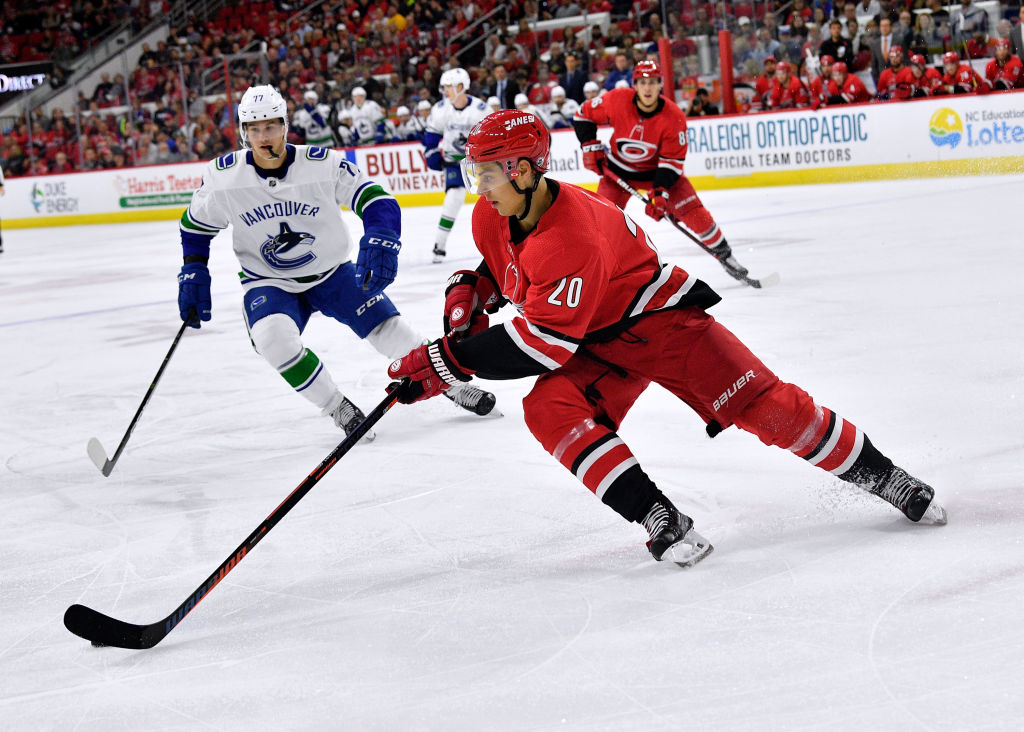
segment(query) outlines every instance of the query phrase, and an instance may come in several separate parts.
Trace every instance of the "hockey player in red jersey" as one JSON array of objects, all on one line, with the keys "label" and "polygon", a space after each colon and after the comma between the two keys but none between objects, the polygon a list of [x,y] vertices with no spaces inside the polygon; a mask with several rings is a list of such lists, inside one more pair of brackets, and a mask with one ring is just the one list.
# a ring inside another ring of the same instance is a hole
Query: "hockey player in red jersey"
[{"label": "hockey player in red jersey", "polygon": [[[706,310],[721,299],[707,284],[677,266],[662,261],[648,235],[621,210],[583,188],[545,178],[551,137],[541,121],[532,114],[507,109],[486,117],[470,132],[462,165],[469,190],[480,195],[472,215],[473,236],[483,259],[475,271],[458,271],[449,279],[443,319],[447,336],[411,352],[388,367],[391,378],[408,379],[399,396],[404,404],[432,397],[472,376],[497,379],[538,377],[523,402],[526,425],[543,447],[609,507],[647,530],[649,550],[656,560],[671,560],[688,567],[708,554],[712,547],[646,474],[616,430],[633,404],[651,382],[658,383],[692,408],[703,419],[710,437],[733,425],[756,435],[763,443],[787,449],[815,466],[887,500],[914,522],[945,524],[945,511],[935,502],[933,489],[895,465],[856,426],[812,399],[803,389],[782,381]],[[490,327],[487,314],[510,302],[519,316]]]},{"label": "hockey player in red jersey", "polygon": [[[634,187],[649,189],[650,204],[646,208],[646,214],[659,221],[668,212],[694,233],[730,275],[742,281],[749,271],[736,261],[722,231],[702,202],[683,170],[688,145],[686,117],[678,106],[660,94],[662,86],[661,70],[655,61],[646,60],[638,63],[633,72],[634,88],[613,89],[594,99],[586,101],[573,117],[573,125],[582,148],[584,166],[601,177],[597,193],[622,209],[631,195],[603,174],[605,167]],[[610,124],[614,127],[608,151],[597,139],[597,126]]]},{"label": "hockey player in red jersey", "polygon": [[897,88],[897,77],[906,67],[903,62],[904,56],[902,47],[894,44],[889,50],[888,56],[889,66],[880,73],[877,85],[876,94],[877,99],[884,101],[900,98]]},{"label": "hockey player in red jersey", "polygon": [[770,101],[770,95],[777,64],[777,59],[773,56],[769,56],[764,59],[763,64],[764,70],[762,74],[758,76],[755,82],[755,96],[760,105],[760,108],[768,108]]},{"label": "hockey player in red jersey", "polygon": [[990,89],[995,90],[1006,90],[1024,87],[1024,65],[1017,56],[1012,55],[1010,41],[1002,38],[995,43],[995,58],[988,62],[985,72],[985,79]]},{"label": "hockey player in red jersey", "polygon": [[960,64],[960,58],[958,52],[950,51],[942,55],[944,73],[941,79],[941,83],[936,87],[935,94],[962,94],[983,93],[988,90],[988,86],[969,64]]},{"label": "hockey player in red jersey", "polygon": [[769,109],[803,108],[809,106],[809,98],[807,89],[799,77],[794,74],[792,65],[787,62],[783,61],[777,64],[775,78],[769,97]]},{"label": "hockey player in red jersey", "polygon": [[941,77],[937,70],[927,65],[926,57],[918,53],[911,56],[909,65],[900,73],[897,79],[897,86],[898,90],[906,89],[907,97],[919,97],[930,96],[934,90],[941,82]]},{"label": "hockey player in red jersey", "polygon": [[828,98],[839,94],[839,89],[832,76],[835,60],[831,55],[825,54],[820,57],[820,75],[812,79],[810,87],[810,104],[813,109],[817,109],[828,103]]},{"label": "hockey player in red jersey", "polygon": [[872,97],[862,81],[854,74],[849,73],[847,66],[844,62],[837,62],[833,67],[833,77],[839,89],[839,94],[829,98],[829,104],[835,104],[858,103],[871,101]]}]

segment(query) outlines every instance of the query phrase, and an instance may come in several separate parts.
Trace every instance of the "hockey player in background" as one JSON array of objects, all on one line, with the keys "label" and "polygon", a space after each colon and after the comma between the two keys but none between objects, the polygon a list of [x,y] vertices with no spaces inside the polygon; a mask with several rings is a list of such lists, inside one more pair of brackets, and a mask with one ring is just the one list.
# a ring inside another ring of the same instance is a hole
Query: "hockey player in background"
[{"label": "hockey player in background", "polygon": [[927,59],[922,54],[912,54],[908,66],[902,71],[897,80],[899,86],[907,88],[909,97],[921,97],[930,96],[935,88],[941,83],[941,76],[938,71],[927,64]]},{"label": "hockey player in background", "polygon": [[351,114],[356,145],[368,145],[381,144],[387,141],[387,130],[385,122],[385,113],[377,102],[368,98],[365,89],[360,86],[355,86],[351,92],[352,105],[347,109]]},{"label": "hockey player in background", "polygon": [[523,93],[517,93],[514,97],[515,108],[519,111],[535,115],[546,126],[550,129],[551,124],[546,112],[537,106],[531,103],[527,95]]},{"label": "hockey player in background", "polygon": [[991,90],[1006,90],[1024,87],[1024,65],[1018,57],[1012,55],[1010,39],[1000,38],[995,43],[995,57],[986,64],[985,79]]},{"label": "hockey player in background", "polygon": [[944,53],[942,59],[944,72],[939,83],[934,90],[933,94],[962,94],[983,93],[987,91],[989,87],[969,64],[962,64],[958,53],[954,51]]},{"label": "hockey player in background", "polygon": [[561,86],[554,86],[551,90],[551,102],[546,105],[546,115],[550,129],[556,129],[571,128],[573,119],[580,106],[575,100],[567,98],[565,89]]},{"label": "hockey player in background", "polygon": [[[658,221],[669,212],[695,234],[732,277],[742,280],[749,271],[737,262],[723,233],[684,174],[684,162],[687,151],[687,125],[685,115],[676,104],[661,95],[662,83],[661,71],[656,61],[646,60],[637,63],[633,71],[634,87],[608,90],[601,96],[586,101],[574,117],[573,124],[582,148],[584,166],[601,177],[597,193],[623,209],[631,195],[603,174],[605,167],[635,187],[649,189],[650,202],[646,209],[647,215]],[[609,123],[613,129],[608,151],[597,139],[597,127]]]},{"label": "hockey player in background", "polygon": [[350,147],[355,145],[356,137],[351,114],[346,108],[338,113],[338,123],[335,129],[335,136],[339,147]]},{"label": "hockey player in background", "polygon": [[[402,220],[396,199],[337,151],[321,147],[286,144],[287,106],[280,94],[271,86],[253,86],[246,91],[238,105],[239,129],[244,148],[210,161],[203,174],[203,183],[180,219],[180,229],[184,260],[178,279],[180,316],[194,328],[211,319],[211,279],[207,265],[212,238],[231,224],[233,249],[241,267],[244,318],[254,349],[298,392],[348,434],[365,418],[361,410],[343,394],[315,353],[304,346],[300,336],[313,312],[319,312],[342,323],[384,355],[393,358],[427,341],[404,320],[383,290],[396,278]],[[468,385],[452,401],[482,415],[493,407],[494,396]],[[364,232],[360,239],[357,264],[348,260],[354,245],[338,204],[346,206],[362,220]]]},{"label": "hockey player in background", "polygon": [[[652,381],[687,403],[702,419],[710,437],[733,425],[891,503],[914,522],[944,524],[947,518],[931,487],[896,466],[856,426],[814,400],[804,390],[777,377],[729,331],[705,311],[721,299],[707,284],[675,265],[662,262],[648,235],[624,212],[584,188],[548,179],[550,134],[534,115],[508,109],[486,118],[469,134],[463,166],[469,191],[481,195],[473,210],[472,233],[483,260],[475,271],[457,271],[449,280],[444,308],[445,338],[419,347],[389,366],[389,377],[410,379],[398,396],[404,404],[432,397],[475,376],[498,379],[538,377],[523,403],[525,423],[545,449],[609,507],[647,530],[647,545],[654,558],[690,565],[705,557],[713,548],[647,475],[616,430],[633,404]],[[520,314],[490,327],[487,314],[510,302]]]},{"label": "hockey player in background", "polygon": [[423,142],[425,150],[424,155],[429,169],[443,172],[445,180],[445,194],[440,218],[435,236],[433,251],[433,262],[442,262],[446,254],[446,244],[457,216],[465,201],[466,191],[463,183],[459,164],[464,154],[466,137],[473,126],[491,111],[484,101],[468,94],[471,82],[468,72],[461,68],[452,68],[442,74],[440,80],[440,91],[443,98],[433,107],[427,120]]},{"label": "hockey player in background", "polygon": [[311,89],[303,93],[303,106],[293,114],[293,125],[304,134],[304,144],[326,147],[332,147],[336,144],[329,122],[331,110],[330,105],[318,103],[318,94]]},{"label": "hockey player in background", "polygon": [[835,59],[830,55],[821,55],[819,62],[820,66],[820,74],[812,79],[809,89],[810,107],[815,110],[828,103],[829,98],[839,93],[839,89],[832,76]]},{"label": "hockey player in background", "polygon": [[393,140],[406,142],[413,141],[421,141],[424,128],[417,118],[413,116],[410,109],[407,106],[403,105],[397,108],[396,113],[397,121],[393,135]]},{"label": "hockey player in background", "polygon": [[868,102],[872,100],[872,95],[856,74],[849,73],[846,63],[840,61],[835,63],[833,67],[832,76],[838,88],[839,92],[828,99],[830,105]]}]

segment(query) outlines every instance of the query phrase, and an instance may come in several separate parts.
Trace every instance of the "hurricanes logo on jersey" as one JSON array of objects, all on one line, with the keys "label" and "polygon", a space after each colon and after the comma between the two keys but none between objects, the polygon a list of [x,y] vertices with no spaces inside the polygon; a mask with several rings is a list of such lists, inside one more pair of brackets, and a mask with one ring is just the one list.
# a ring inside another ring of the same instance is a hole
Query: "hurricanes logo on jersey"
[{"label": "hurricanes logo on jersey", "polygon": [[287,270],[303,267],[316,259],[316,255],[311,249],[291,258],[281,256],[301,246],[311,246],[315,241],[315,237],[307,232],[294,232],[286,222],[281,222],[279,233],[275,235],[268,235],[267,240],[261,245],[261,253],[265,261],[272,267],[276,269]]},{"label": "hurricanes logo on jersey", "polygon": [[628,138],[621,138],[615,141],[617,156],[622,160],[629,163],[642,163],[656,158],[658,149],[657,145],[645,141]]}]

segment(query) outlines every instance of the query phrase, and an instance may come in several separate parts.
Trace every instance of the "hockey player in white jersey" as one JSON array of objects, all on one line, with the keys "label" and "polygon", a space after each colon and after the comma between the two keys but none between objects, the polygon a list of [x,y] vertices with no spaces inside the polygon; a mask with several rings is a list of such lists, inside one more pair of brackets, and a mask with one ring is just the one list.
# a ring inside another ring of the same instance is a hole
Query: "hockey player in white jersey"
[{"label": "hockey player in white jersey", "polygon": [[444,72],[440,79],[440,90],[443,97],[432,109],[427,121],[423,142],[425,149],[424,155],[429,169],[445,172],[445,195],[440,219],[435,237],[433,259],[435,263],[443,262],[446,252],[446,243],[459,212],[465,201],[466,191],[459,163],[465,155],[465,145],[470,129],[492,111],[484,101],[468,94],[471,81],[468,73],[463,68],[453,68]]},{"label": "hockey player in white jersey", "polygon": [[554,86],[551,90],[551,102],[546,105],[544,111],[550,123],[549,128],[554,129],[572,128],[572,121],[573,117],[580,107],[579,103],[572,99],[567,98],[565,90],[562,86]]},{"label": "hockey player in white jersey", "polygon": [[387,132],[385,124],[385,113],[378,103],[368,98],[365,89],[360,86],[352,88],[351,95],[353,104],[348,108],[352,118],[356,144],[361,145],[381,144],[387,141]]},{"label": "hockey player in white jersey", "polygon": [[297,110],[293,116],[292,125],[305,135],[305,144],[326,147],[333,147],[336,142],[332,133],[329,121],[331,109],[330,105],[318,103],[318,94],[312,90],[307,90],[303,96],[303,106]]},{"label": "hockey player in white jersey", "polygon": [[[396,278],[402,220],[396,199],[338,151],[312,146],[287,144],[287,106],[280,94],[271,86],[253,86],[246,91],[237,107],[243,148],[211,161],[204,170],[203,181],[180,220],[184,264],[178,277],[180,316],[194,328],[211,319],[210,273],[207,266],[212,238],[231,224],[233,249],[240,265],[245,322],[254,347],[293,389],[349,434],[365,416],[341,391],[317,355],[304,346],[300,336],[314,311],[336,319],[387,357],[394,359],[426,341],[400,314],[383,290]],[[493,410],[494,396],[471,386],[451,399],[461,407],[482,415]],[[338,205],[345,205],[363,221],[357,263],[350,262],[353,242]]]},{"label": "hockey player in white jersey", "polygon": [[522,93],[517,93],[514,98],[514,103],[517,110],[535,115],[539,119],[540,119],[547,128],[551,129],[551,122],[547,115],[546,110],[540,108],[530,103],[526,94]]},{"label": "hockey player in white jersey", "polygon": [[395,126],[394,141],[413,142],[422,141],[425,128],[424,122],[418,117],[413,115],[407,106],[402,105],[398,107],[396,111],[397,123]]}]

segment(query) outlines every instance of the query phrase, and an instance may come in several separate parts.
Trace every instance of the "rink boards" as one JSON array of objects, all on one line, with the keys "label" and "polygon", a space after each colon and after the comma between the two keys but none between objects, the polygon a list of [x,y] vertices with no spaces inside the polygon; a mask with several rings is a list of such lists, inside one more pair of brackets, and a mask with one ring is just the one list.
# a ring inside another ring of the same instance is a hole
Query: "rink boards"
[{"label": "rink boards", "polygon": [[[896,103],[841,106],[822,109],[688,119],[686,173],[698,190],[1024,172],[1024,92],[1011,92],[980,96],[933,98]],[[5,228],[178,219],[200,183],[205,162],[52,175],[8,178],[5,197],[0,200],[0,217]],[[401,206],[434,206],[443,203],[444,175],[428,169],[417,142],[345,150],[347,156],[394,193]],[[550,176],[596,189],[597,177],[583,168],[578,142],[572,130],[553,131]],[[612,129],[603,127],[598,133],[606,142]]]}]

